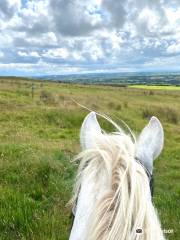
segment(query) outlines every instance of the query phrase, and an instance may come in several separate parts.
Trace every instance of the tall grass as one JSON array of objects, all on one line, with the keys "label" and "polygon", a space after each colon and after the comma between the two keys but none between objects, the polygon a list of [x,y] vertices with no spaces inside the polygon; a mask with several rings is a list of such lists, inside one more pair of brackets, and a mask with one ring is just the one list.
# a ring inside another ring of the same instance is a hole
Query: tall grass
[{"label": "tall grass", "polygon": [[151,118],[149,117],[156,115],[154,116],[158,116],[158,117],[163,119],[168,122],[174,124],[178,124],[179,120],[179,113],[178,111],[168,107],[169,108],[155,107],[153,109],[147,108],[143,109],[142,112],[142,117],[145,118]]}]

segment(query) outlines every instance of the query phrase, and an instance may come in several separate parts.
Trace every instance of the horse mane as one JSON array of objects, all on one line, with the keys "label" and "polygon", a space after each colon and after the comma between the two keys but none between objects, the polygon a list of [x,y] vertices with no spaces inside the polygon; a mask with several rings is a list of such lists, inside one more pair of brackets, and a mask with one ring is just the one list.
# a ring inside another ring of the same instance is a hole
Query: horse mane
[{"label": "horse mane", "polygon": [[[79,193],[81,189],[82,179],[88,176],[91,180],[96,182],[96,187],[95,192],[97,200],[90,217],[87,228],[86,235],[81,237],[84,240],[151,240],[163,240],[164,238],[155,208],[152,203],[149,185],[149,180],[143,166],[135,160],[135,150],[136,144],[131,137],[126,134],[118,127],[118,131],[112,134],[102,134],[96,137],[95,142],[95,147],[91,149],[83,151],[75,158],[76,161],[80,161],[79,167],[74,188],[74,195],[72,199],[73,204],[75,205],[77,201]],[[142,233],[137,233],[137,229],[142,229]]]}]

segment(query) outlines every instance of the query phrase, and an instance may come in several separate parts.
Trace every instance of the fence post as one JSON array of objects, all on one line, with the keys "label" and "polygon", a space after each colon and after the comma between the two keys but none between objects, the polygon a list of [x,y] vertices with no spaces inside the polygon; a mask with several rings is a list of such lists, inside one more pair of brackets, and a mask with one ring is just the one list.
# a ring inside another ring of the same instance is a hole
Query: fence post
[{"label": "fence post", "polygon": [[32,99],[34,99],[34,93],[35,87],[34,83],[32,83],[31,92]]}]

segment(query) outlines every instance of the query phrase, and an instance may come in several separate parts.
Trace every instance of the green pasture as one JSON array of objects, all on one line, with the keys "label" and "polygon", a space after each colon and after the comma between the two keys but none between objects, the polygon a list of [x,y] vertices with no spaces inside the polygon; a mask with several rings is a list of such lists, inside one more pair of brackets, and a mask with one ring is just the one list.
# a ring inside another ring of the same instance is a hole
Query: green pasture
[{"label": "green pasture", "polygon": [[[155,115],[161,120],[165,131],[165,145],[161,156],[156,160],[154,169],[155,185],[153,201],[158,211],[163,230],[173,229],[173,233],[166,234],[167,239],[174,240],[180,240],[180,131],[180,93],[178,87],[152,87],[146,86],[141,88],[137,86],[129,87],[96,86],[61,84],[63,83],[33,81],[25,79],[0,78],[0,240],[26,239],[31,240],[63,240],[68,239],[70,224],[70,208],[66,205],[70,198],[77,166],[71,162],[73,156],[80,151],[79,142],[79,129],[87,111],[79,106],[76,102],[91,109],[111,116],[113,120],[120,124],[123,119],[137,135],[151,116]],[[107,130],[112,128],[100,119],[103,127]]]},{"label": "green pasture", "polygon": [[178,91],[180,90],[180,86],[166,85],[162,86],[164,85],[129,85],[130,88],[146,89],[149,90],[171,90]]}]

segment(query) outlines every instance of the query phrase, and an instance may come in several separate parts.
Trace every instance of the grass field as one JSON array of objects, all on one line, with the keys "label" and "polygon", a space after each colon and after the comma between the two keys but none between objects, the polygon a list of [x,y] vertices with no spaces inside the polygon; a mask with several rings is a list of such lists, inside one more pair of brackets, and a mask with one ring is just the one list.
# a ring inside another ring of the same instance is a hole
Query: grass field
[{"label": "grass field", "polygon": [[172,86],[168,85],[170,86],[166,85],[168,86],[164,85],[165,86],[159,85],[132,85],[128,87],[133,88],[143,89],[152,90],[172,90],[176,91],[180,90],[180,86]]},{"label": "grass field", "polygon": [[[115,87],[75,85],[62,84],[46,82],[42,83],[37,81],[32,85],[31,81],[15,79],[6,79],[0,78],[0,85],[0,239],[5,240],[19,239],[56,240],[63,240],[68,239],[70,222],[69,218],[70,210],[65,206],[70,198],[75,174],[77,166],[69,162],[79,150],[79,130],[83,119],[87,112],[76,104],[74,100],[94,110],[107,114],[119,123],[122,118],[137,134],[152,115],[158,116],[164,126],[165,134],[165,145],[162,155],[156,160],[154,169],[155,183],[155,190],[153,201],[158,210],[163,229],[173,229],[174,233],[166,234],[167,239],[180,240],[180,132],[180,92],[176,89],[146,89]],[[111,129],[108,125],[101,121],[105,129]]]}]

